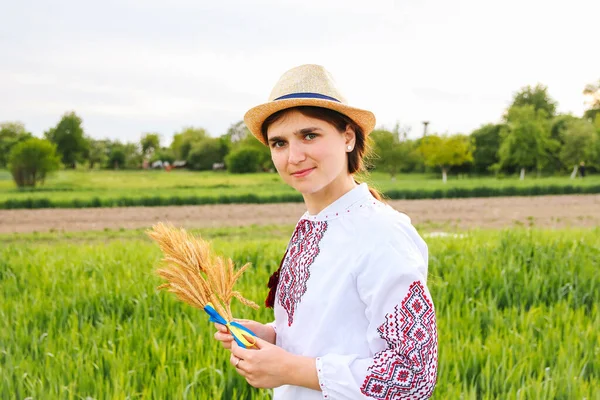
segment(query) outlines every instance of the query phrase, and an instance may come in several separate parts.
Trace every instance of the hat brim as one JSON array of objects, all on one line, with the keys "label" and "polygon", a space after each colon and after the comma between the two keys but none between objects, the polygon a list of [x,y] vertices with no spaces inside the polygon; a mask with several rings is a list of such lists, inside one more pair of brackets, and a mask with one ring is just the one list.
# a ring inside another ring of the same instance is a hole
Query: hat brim
[{"label": "hat brim", "polygon": [[374,129],[376,122],[375,116],[372,112],[348,106],[338,102],[323,99],[305,98],[294,98],[274,101],[259,105],[250,109],[244,116],[244,121],[251,133],[261,142],[266,145],[269,145],[264,139],[262,135],[261,129],[264,122],[270,115],[282,110],[299,106],[312,106],[325,108],[333,110],[345,115],[351,119],[361,128],[364,133],[365,137]]}]

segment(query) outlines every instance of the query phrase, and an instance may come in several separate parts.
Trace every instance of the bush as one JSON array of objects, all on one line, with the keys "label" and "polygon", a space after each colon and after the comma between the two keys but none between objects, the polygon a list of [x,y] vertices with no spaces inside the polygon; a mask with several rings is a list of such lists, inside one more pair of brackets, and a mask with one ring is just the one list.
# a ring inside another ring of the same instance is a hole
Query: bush
[{"label": "bush", "polygon": [[173,164],[176,160],[176,158],[173,151],[169,148],[162,148],[155,151],[149,161],[152,163],[159,160],[164,162],[167,161],[171,164]]},{"label": "bush", "polygon": [[107,146],[108,152],[106,167],[110,169],[137,169],[141,167],[143,158],[138,146],[134,143],[127,143],[123,144],[118,141],[111,143]]},{"label": "bush", "polygon": [[259,161],[260,169],[259,171],[270,171],[275,169],[274,165],[271,158],[271,153],[269,147],[264,145],[251,135],[249,135],[244,139],[234,145],[233,150],[245,148],[251,148],[256,149],[260,153],[260,157]]},{"label": "bush", "polygon": [[34,187],[39,183],[43,183],[48,173],[57,170],[60,166],[60,161],[59,157],[56,153],[56,145],[47,140],[36,138],[30,138],[14,146],[11,151],[8,160],[10,165],[8,165],[14,180],[18,187]]},{"label": "bush", "polygon": [[214,163],[219,163],[223,162],[223,156],[224,150],[220,140],[215,138],[208,138],[203,140],[193,143],[187,158],[187,165],[194,170],[211,170]]},{"label": "bush", "polygon": [[226,163],[228,171],[232,173],[249,173],[261,171],[261,160],[262,158],[261,151],[252,147],[240,147],[229,154],[226,158]]},{"label": "bush", "polygon": [[27,132],[23,124],[19,122],[5,122],[0,124],[0,168],[6,168],[8,161],[8,157],[12,148],[17,144],[32,137],[31,133]]}]

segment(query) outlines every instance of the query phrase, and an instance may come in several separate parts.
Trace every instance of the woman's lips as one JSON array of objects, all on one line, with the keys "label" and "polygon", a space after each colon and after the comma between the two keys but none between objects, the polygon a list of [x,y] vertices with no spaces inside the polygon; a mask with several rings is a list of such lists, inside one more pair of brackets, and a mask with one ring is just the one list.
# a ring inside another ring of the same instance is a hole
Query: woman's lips
[{"label": "woman's lips", "polygon": [[307,169],[301,170],[291,174],[292,176],[297,177],[302,177],[306,176],[312,172],[315,168],[311,168]]}]

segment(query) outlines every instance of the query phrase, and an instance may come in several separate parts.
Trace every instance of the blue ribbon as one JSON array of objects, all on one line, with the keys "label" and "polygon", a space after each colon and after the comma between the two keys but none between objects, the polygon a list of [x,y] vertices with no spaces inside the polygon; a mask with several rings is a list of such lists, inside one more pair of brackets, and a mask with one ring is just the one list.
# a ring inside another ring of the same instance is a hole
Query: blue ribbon
[{"label": "blue ribbon", "polygon": [[341,103],[338,99],[325,95],[317,93],[305,92],[303,93],[294,93],[281,96],[273,100],[275,101],[287,99],[304,98],[311,98],[328,100],[333,101],[340,103]]},{"label": "blue ribbon", "polygon": [[256,338],[256,335],[252,331],[240,324],[234,321],[228,321],[218,313],[211,303],[208,303],[204,308],[205,312],[210,316],[209,320],[214,323],[218,323],[227,326],[229,330],[237,344],[241,347],[246,348],[254,346],[254,343],[248,341],[243,335],[244,333]]}]

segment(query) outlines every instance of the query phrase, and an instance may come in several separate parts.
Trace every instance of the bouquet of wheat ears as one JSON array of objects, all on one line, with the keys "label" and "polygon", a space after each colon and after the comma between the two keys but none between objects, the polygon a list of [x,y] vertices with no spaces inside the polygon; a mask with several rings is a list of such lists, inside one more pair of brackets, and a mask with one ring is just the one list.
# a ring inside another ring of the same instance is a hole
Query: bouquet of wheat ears
[{"label": "bouquet of wheat ears", "polygon": [[182,229],[177,229],[169,224],[158,223],[147,231],[148,236],[157,242],[162,251],[164,256],[162,260],[163,266],[157,270],[158,275],[168,282],[157,287],[173,293],[181,300],[196,308],[203,309],[210,317],[210,321],[222,324],[227,326],[237,344],[245,348],[253,346],[254,342],[249,341],[246,337],[256,337],[253,332],[233,320],[230,304],[234,296],[245,305],[258,309],[258,305],[242,296],[240,292],[234,290],[235,283],[242,274],[251,265],[248,263],[235,272],[233,261],[215,255],[212,251],[209,243],[199,237],[195,237]]}]

